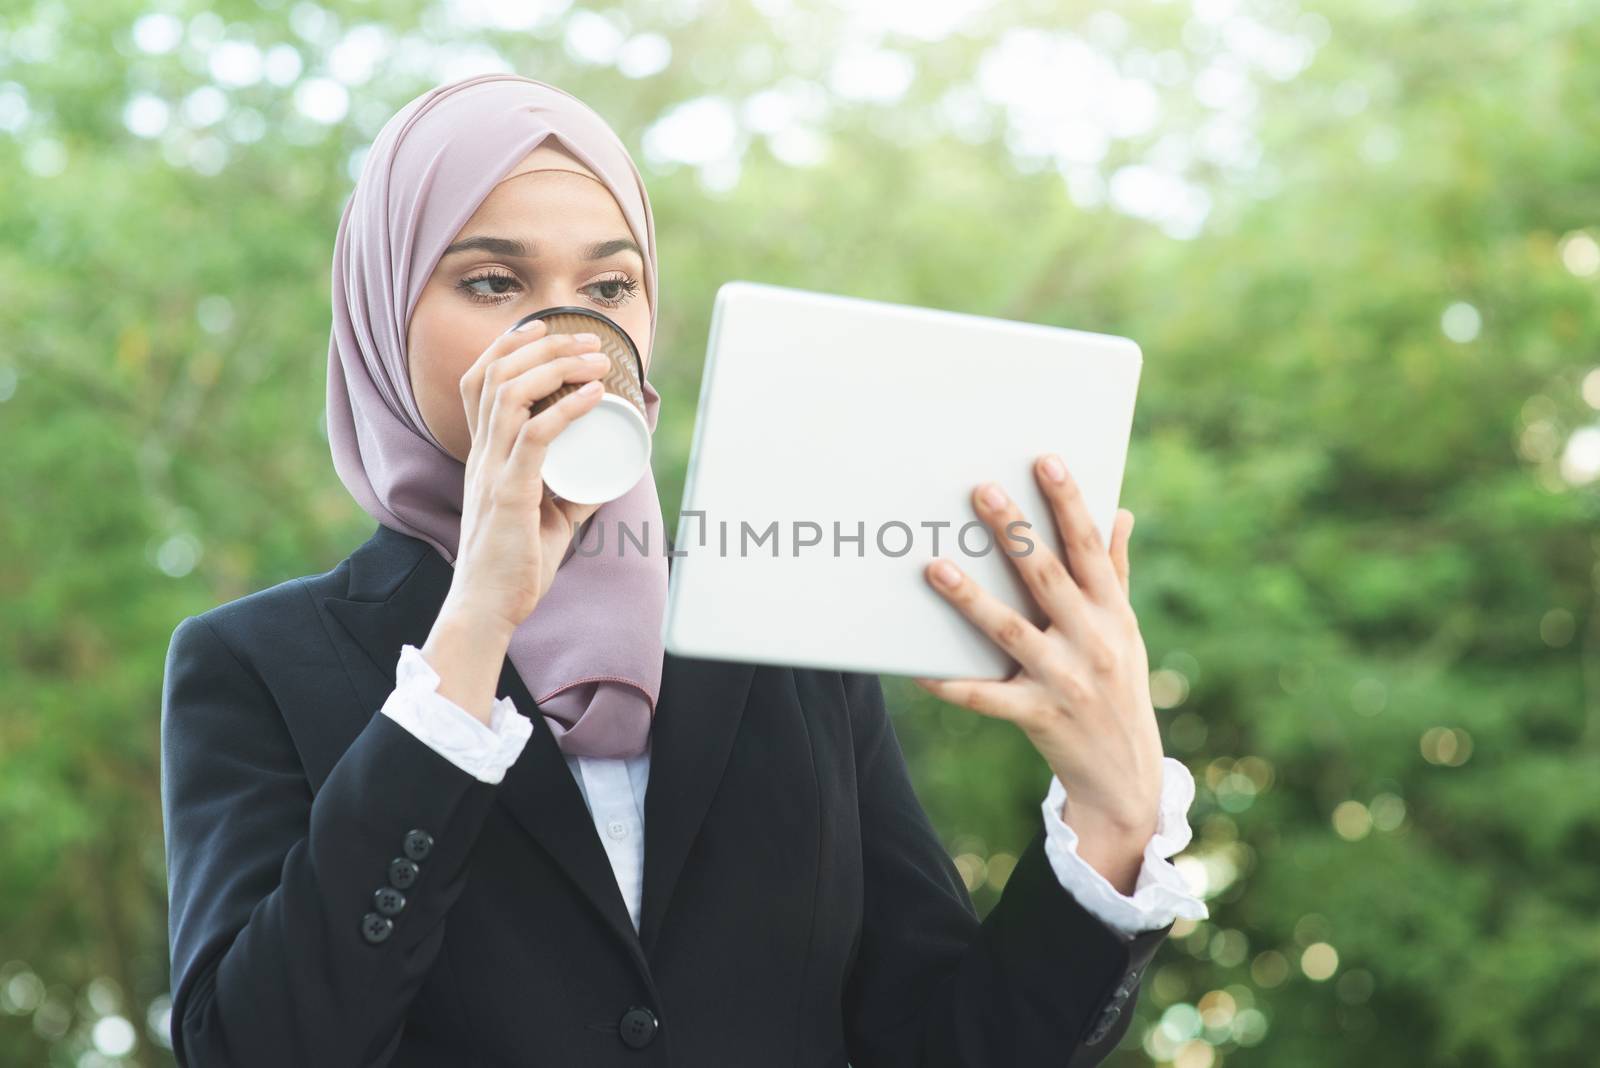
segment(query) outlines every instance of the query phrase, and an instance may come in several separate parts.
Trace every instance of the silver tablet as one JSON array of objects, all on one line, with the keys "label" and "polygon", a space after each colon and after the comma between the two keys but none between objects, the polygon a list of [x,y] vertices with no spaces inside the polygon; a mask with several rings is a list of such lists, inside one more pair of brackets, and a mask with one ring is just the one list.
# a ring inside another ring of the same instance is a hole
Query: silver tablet
[{"label": "silver tablet", "polygon": [[[1084,493],[1092,518],[1108,545],[1118,502],[1142,358],[1138,345],[1122,337],[734,280],[717,292],[682,505],[676,528],[663,636],[667,649],[682,656],[941,678],[1008,678],[1017,664],[928,584],[923,569],[935,556],[947,556],[987,589],[1042,626],[1046,622],[1008,556],[1033,544],[1059,547],[1057,529],[1033,474],[1034,457],[1049,450],[1061,455]],[[994,538],[970,504],[973,487],[992,478],[1017,502],[1028,525],[1011,540]]]}]

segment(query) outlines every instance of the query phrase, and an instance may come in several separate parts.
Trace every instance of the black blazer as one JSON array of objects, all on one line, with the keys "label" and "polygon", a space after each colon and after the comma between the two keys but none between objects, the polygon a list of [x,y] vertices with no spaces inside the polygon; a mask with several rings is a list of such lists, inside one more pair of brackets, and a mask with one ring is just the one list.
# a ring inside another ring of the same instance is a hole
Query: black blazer
[{"label": "black blazer", "polygon": [[1023,851],[998,902],[981,924],[956,868],[915,796],[876,675],[667,657],[652,738],[640,931],[636,933],[580,792],[535,703],[507,658],[496,693],[510,696],[535,730],[501,784],[483,784],[378,712],[393,686],[401,643],[424,644],[454,572],[427,543],[384,527],[331,571],[274,586],[181,621],[167,653],[161,725],[163,806],[170,896],[173,1045],[179,1064],[209,1067],[625,1066],[855,1068],[1097,1064],[1125,1034],[1144,969],[1171,926],[1124,941],[1060,887],[1043,852],[1043,824]]}]

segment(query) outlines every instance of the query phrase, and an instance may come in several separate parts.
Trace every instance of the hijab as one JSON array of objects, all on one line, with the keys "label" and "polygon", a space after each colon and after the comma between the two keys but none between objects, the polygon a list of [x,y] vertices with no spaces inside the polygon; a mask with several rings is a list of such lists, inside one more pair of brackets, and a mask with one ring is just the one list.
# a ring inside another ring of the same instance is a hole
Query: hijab
[{"label": "hijab", "polygon": [[[579,170],[607,186],[644,257],[651,334],[640,353],[653,354],[659,300],[653,217],[642,177],[618,136],[598,114],[563,89],[518,75],[493,72],[446,83],[417,96],[394,115],[375,138],[339,221],[332,264],[332,313],[326,407],[328,436],[336,472],[357,502],[381,524],[424,541],[455,567],[463,507],[466,467],[443,447],[425,424],[412,391],[405,346],[412,312],[444,250],[496,185],[536,148],[556,147],[547,169]],[[647,751],[663,665],[662,625],[667,585],[666,556],[631,545],[624,553],[619,549],[569,551],[537,609],[513,631],[507,654],[566,756],[635,757]],[[600,507],[586,524],[666,533],[653,473],[648,471],[630,491]],[[648,427],[656,429],[660,397],[647,376],[643,382]]]}]

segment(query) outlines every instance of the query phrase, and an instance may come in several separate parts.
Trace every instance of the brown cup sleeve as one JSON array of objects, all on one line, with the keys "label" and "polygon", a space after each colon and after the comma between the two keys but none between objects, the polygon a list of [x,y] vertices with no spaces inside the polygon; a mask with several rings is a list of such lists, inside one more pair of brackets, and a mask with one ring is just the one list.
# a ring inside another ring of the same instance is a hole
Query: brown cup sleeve
[{"label": "brown cup sleeve", "polygon": [[[569,314],[558,314],[547,317],[549,333],[594,333],[601,337],[601,350],[609,357],[610,366],[601,380],[605,391],[623,397],[644,417],[646,413],[642,384],[638,380],[638,364],[628,343],[604,323],[584,316]],[[536,415],[585,384],[581,382],[566,382],[548,395],[530,404],[530,415]]]}]

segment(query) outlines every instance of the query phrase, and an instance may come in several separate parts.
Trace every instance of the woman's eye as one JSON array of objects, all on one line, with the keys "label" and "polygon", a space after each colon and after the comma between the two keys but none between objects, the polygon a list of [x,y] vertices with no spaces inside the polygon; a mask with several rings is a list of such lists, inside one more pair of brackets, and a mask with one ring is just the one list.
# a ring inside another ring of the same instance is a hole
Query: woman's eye
[{"label": "woman's eye", "polygon": [[473,299],[491,302],[512,292],[519,284],[515,277],[507,274],[492,273],[470,277],[463,280],[457,285]]},{"label": "woman's eye", "polygon": [[603,305],[614,306],[622,303],[631,297],[637,288],[637,282],[626,276],[617,278],[607,279],[594,283],[588,288],[597,292],[596,300]]},{"label": "woman's eye", "polygon": [[[483,303],[502,303],[522,288],[519,279],[511,274],[493,272],[470,276],[457,283],[457,287],[472,300]],[[583,288],[591,293],[595,301],[605,306],[616,306],[628,300],[637,291],[637,282],[627,276],[604,279]]]}]

